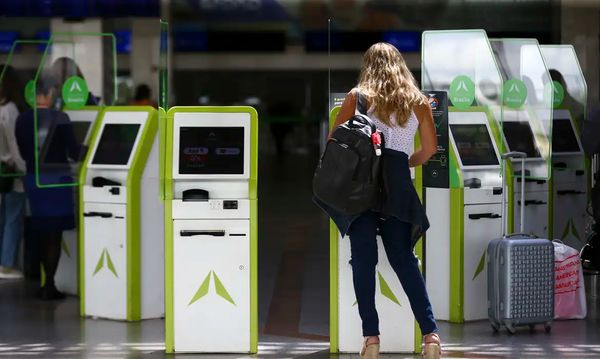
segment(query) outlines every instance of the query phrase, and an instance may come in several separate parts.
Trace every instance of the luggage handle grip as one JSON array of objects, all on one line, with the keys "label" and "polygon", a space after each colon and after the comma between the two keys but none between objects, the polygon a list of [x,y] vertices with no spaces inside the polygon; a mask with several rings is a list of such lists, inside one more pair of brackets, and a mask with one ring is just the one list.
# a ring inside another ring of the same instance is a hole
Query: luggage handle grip
[{"label": "luggage handle grip", "polygon": [[[502,186],[503,190],[502,195],[502,216],[503,220],[502,227],[502,233],[504,238],[506,236],[507,226],[506,205],[506,195],[504,190],[506,187],[506,170],[507,168],[506,163],[508,159],[520,159],[521,165],[521,178],[525,178],[525,161],[527,157],[526,153],[517,151],[513,151],[502,154],[503,166],[504,167],[502,177]],[[525,220],[524,215],[524,206],[520,206],[520,232],[524,232],[524,224]],[[521,182],[521,203],[525,203],[525,182],[523,179]]]},{"label": "luggage handle grip", "polygon": [[503,236],[503,239],[509,239],[517,237],[527,237],[522,239],[530,238],[537,238],[537,237],[531,234],[525,233],[514,233],[512,234]]}]

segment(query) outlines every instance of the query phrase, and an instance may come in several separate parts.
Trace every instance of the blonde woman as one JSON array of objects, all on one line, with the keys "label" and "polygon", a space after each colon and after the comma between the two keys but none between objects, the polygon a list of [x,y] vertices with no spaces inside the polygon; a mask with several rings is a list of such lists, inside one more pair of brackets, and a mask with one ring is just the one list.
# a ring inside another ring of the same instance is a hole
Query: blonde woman
[{"label": "blonde woman", "polygon": [[[424,164],[437,150],[437,142],[431,109],[426,98],[419,89],[400,52],[388,43],[377,43],[365,52],[358,86],[348,93],[336,121],[336,127],[354,115],[358,93],[366,103],[369,116],[375,123],[384,136],[383,165],[383,179],[386,195],[378,209],[350,218],[332,215],[341,232],[349,234],[351,245],[351,260],[354,287],[363,329],[364,342],[360,353],[362,358],[377,358],[379,354],[379,320],[375,305],[375,269],[378,258],[376,237],[379,229],[387,256],[409,299],[412,310],[424,336],[422,353],[425,358],[439,358],[441,354],[441,344],[436,323],[423,279],[413,249],[417,240],[429,226],[428,220],[412,183],[409,168]],[[421,139],[421,148],[410,155],[417,129]]]}]

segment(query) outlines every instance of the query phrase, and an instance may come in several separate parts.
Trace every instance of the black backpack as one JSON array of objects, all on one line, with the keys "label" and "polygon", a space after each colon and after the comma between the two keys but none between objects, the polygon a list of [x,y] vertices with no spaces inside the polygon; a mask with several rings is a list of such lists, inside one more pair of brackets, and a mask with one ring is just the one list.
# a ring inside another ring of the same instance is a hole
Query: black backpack
[{"label": "black backpack", "polygon": [[343,215],[355,215],[375,208],[381,198],[381,151],[376,149],[371,136],[377,134],[382,141],[382,136],[371,119],[367,116],[363,97],[358,93],[355,115],[346,122],[336,128],[328,141],[313,178],[313,195],[320,201]]}]

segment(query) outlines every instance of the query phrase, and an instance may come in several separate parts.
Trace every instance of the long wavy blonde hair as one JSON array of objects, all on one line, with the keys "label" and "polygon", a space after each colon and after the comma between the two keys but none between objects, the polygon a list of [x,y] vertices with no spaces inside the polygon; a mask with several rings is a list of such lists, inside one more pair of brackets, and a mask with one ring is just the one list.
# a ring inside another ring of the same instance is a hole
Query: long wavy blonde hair
[{"label": "long wavy blonde hair", "polygon": [[390,126],[398,125],[404,127],[408,120],[415,106],[428,102],[417,86],[414,78],[401,54],[394,46],[383,42],[372,45],[366,52],[363,58],[363,63],[357,87],[370,105],[374,107],[375,113],[380,121]]}]

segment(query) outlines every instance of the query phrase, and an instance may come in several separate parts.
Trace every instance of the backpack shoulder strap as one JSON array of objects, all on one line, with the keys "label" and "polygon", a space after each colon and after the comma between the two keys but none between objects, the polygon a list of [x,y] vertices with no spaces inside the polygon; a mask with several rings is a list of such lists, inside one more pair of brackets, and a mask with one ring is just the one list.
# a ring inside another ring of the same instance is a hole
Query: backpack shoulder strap
[{"label": "backpack shoulder strap", "polygon": [[360,114],[367,115],[368,108],[367,107],[366,100],[359,90],[355,92],[356,98],[355,116],[356,115]]}]

